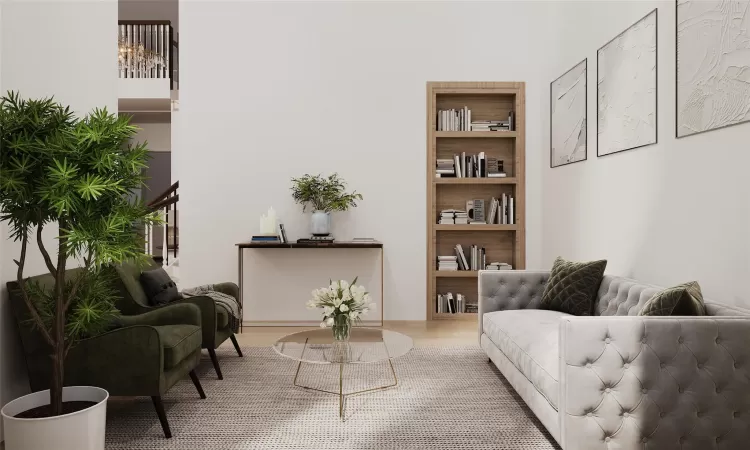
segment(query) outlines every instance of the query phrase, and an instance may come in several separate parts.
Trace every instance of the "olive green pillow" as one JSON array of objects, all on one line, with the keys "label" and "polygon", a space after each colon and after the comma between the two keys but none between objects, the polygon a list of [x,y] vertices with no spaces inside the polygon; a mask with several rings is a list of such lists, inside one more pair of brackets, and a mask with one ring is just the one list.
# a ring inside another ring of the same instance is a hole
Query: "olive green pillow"
[{"label": "olive green pillow", "polygon": [[705,307],[700,287],[697,281],[693,281],[665,289],[653,295],[644,305],[638,315],[641,316],[701,316],[706,314]]},{"label": "olive green pillow", "polygon": [[593,315],[595,298],[603,277],[607,262],[606,260],[601,260],[589,262],[571,262],[559,257],[555,260],[552,270],[541,299],[541,308],[563,312],[574,315],[581,316]]}]

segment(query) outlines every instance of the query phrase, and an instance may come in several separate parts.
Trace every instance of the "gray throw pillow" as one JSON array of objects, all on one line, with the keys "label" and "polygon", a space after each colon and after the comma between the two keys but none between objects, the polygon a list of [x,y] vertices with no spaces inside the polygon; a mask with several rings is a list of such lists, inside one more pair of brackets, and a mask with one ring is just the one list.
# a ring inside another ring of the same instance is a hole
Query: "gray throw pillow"
[{"label": "gray throw pillow", "polygon": [[152,305],[163,305],[180,298],[177,287],[163,268],[151,269],[153,270],[143,271],[140,275],[140,282],[149,300]]},{"label": "gray throw pillow", "polygon": [[642,316],[701,316],[706,315],[705,306],[700,287],[696,281],[693,281],[665,289],[653,295],[644,305],[637,315]]},{"label": "gray throw pillow", "polygon": [[595,298],[603,277],[607,262],[606,260],[601,260],[589,262],[571,262],[559,257],[555,260],[552,270],[541,299],[541,308],[558,311],[578,316],[584,316],[593,315]]}]

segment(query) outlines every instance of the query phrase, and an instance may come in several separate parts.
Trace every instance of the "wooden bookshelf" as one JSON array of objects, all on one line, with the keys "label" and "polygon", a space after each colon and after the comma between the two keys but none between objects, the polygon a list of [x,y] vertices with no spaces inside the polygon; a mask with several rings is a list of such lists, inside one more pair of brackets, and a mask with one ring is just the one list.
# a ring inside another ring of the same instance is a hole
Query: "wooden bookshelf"
[{"label": "wooden bookshelf", "polygon": [[[436,312],[436,298],[438,293],[463,293],[468,304],[478,302],[478,271],[437,271],[437,255],[455,255],[453,249],[456,244],[462,244],[465,252],[473,244],[486,248],[487,262],[496,261],[512,264],[514,269],[525,269],[525,82],[427,82],[427,88],[427,273],[427,288],[426,311],[428,320],[476,320],[476,313],[461,313],[453,314]],[[504,192],[515,197],[515,225],[488,224],[484,225],[467,225],[437,224],[440,210],[452,208],[464,210],[467,200],[483,198],[487,206],[491,197],[500,197]],[[462,152],[473,154],[483,152],[488,156],[503,160],[506,178],[435,178],[436,159],[449,157]],[[437,131],[437,110],[459,109],[465,106],[472,110],[472,120],[505,120],[511,110],[515,112],[515,131]]]}]

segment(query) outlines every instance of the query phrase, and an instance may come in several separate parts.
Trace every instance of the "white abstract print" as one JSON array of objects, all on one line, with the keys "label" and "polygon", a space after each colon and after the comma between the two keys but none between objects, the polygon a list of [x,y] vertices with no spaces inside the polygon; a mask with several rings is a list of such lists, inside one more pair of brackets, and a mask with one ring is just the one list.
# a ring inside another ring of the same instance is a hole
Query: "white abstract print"
[{"label": "white abstract print", "polygon": [[587,159],[586,158],[586,92],[587,60],[584,60],[559,78],[551,83],[551,166],[554,167]]},{"label": "white abstract print", "polygon": [[699,1],[679,0],[677,6],[677,136],[681,137],[750,120],[750,1],[703,0]]},{"label": "white abstract print", "polygon": [[657,136],[657,15],[655,10],[604,46],[598,52],[597,88],[598,136],[597,148],[599,156],[656,143]]}]

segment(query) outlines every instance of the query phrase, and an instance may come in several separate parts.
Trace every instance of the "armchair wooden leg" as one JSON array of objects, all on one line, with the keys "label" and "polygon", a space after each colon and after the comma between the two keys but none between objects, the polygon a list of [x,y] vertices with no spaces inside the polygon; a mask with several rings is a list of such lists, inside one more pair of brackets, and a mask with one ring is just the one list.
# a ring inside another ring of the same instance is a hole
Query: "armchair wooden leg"
[{"label": "armchair wooden leg", "polygon": [[190,377],[198,392],[201,399],[206,399],[206,396],[203,389],[199,379],[197,375],[193,369],[189,373]]},{"label": "armchair wooden leg", "polygon": [[154,405],[160,422],[166,439],[168,439],[172,437],[171,431],[166,416],[162,401],[161,396],[151,396]]},{"label": "armchair wooden leg", "polygon": [[230,337],[231,340],[237,353],[238,353],[239,357],[243,357],[243,354],[241,350],[235,335],[233,333]]},{"label": "armchair wooden leg", "polygon": [[223,380],[223,377],[216,354],[214,349],[208,349],[208,352],[210,356],[213,365],[217,374],[219,380]]}]

